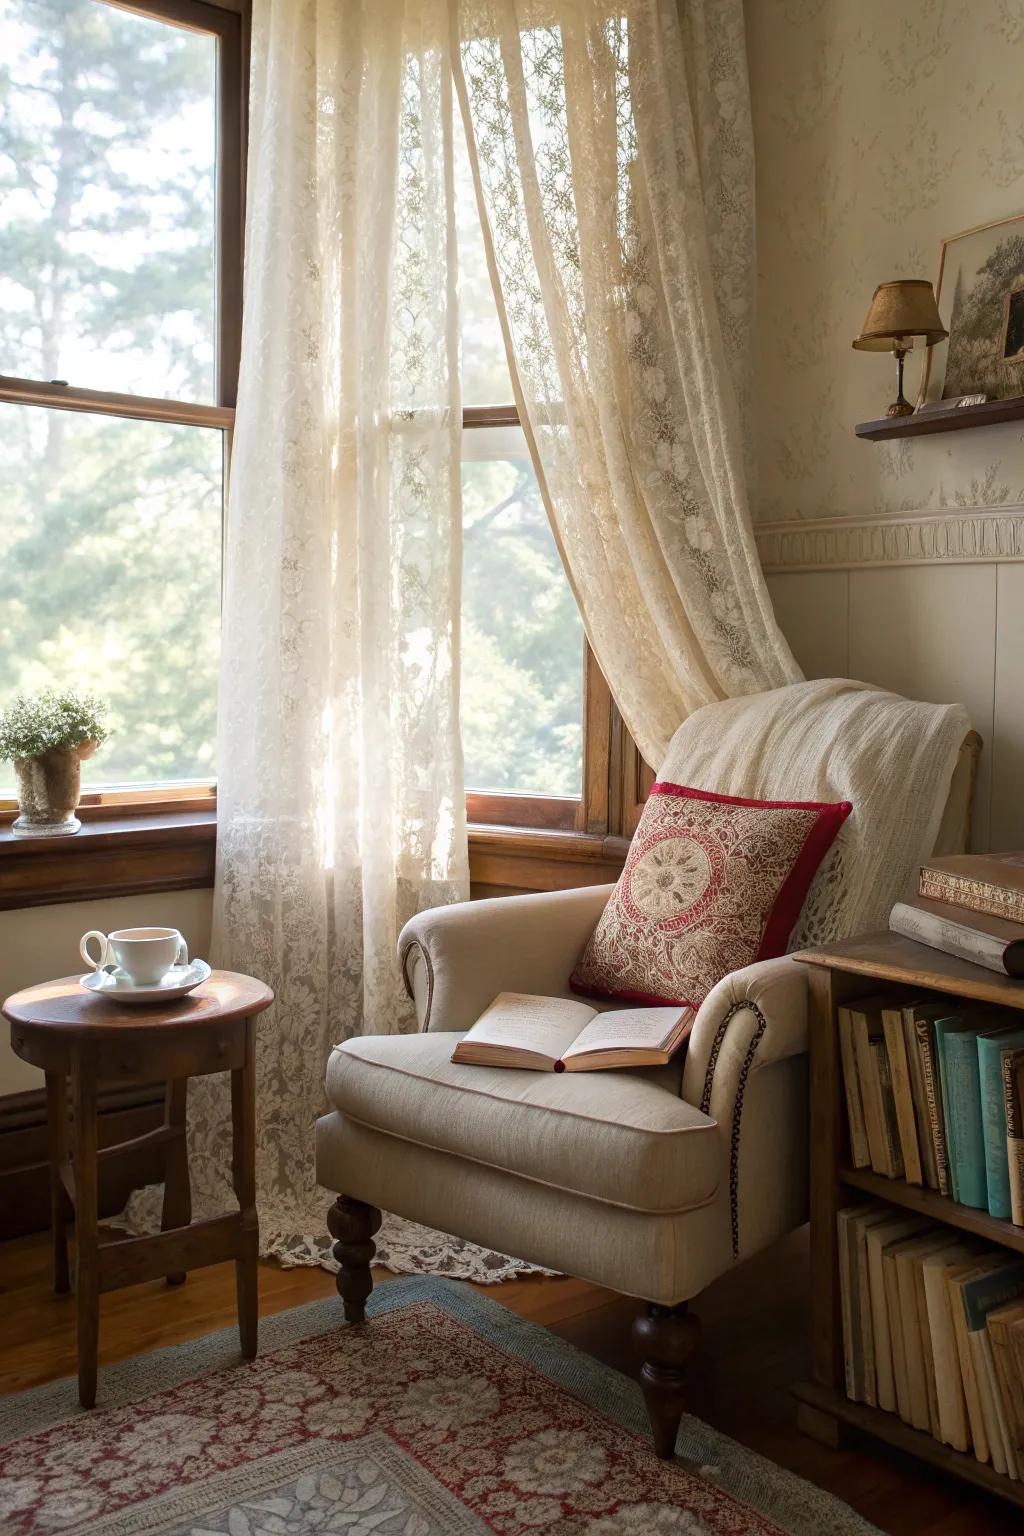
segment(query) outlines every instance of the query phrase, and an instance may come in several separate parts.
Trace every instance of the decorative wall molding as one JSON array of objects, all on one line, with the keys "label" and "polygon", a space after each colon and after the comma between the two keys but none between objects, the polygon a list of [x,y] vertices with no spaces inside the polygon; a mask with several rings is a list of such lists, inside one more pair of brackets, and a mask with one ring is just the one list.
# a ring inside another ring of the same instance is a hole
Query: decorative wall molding
[{"label": "decorative wall molding", "polygon": [[998,507],[977,507],[768,522],[755,525],[755,536],[764,571],[771,573],[944,563],[957,564],[1024,561],[1024,504]]}]

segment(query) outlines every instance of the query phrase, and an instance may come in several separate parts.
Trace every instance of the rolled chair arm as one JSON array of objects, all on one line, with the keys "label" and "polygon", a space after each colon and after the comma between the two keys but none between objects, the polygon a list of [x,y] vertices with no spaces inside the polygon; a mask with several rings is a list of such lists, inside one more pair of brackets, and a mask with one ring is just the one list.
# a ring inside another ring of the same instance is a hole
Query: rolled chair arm
[{"label": "rolled chair arm", "polygon": [[529,992],[551,996],[572,996],[567,980],[614,887],[604,885],[455,904],[422,912],[406,923],[399,940],[399,954],[406,986],[415,1003],[421,1030],[464,1030],[472,1025],[499,991]]},{"label": "rolled chair arm", "polygon": [[698,1012],[690,1038],[682,1086],[683,1097],[716,1115],[715,1102],[723,1109],[734,1095],[741,1074],[807,1051],[808,1045],[808,998],[805,968],[787,955],[775,959],[758,962],[731,973],[711,990]]}]

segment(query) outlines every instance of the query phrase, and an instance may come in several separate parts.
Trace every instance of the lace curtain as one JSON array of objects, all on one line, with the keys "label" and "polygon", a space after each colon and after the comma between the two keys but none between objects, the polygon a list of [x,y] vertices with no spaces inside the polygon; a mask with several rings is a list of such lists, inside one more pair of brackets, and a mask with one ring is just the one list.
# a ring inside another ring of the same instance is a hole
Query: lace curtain
[{"label": "lace curtain", "polygon": [[[753,269],[752,156],[740,0],[523,0],[257,0],[254,6],[244,343],[228,512],[219,749],[219,823],[214,945],[216,963],[265,977],[277,996],[258,1033],[258,1186],[263,1250],[292,1263],[323,1257],[326,1198],[314,1183],[313,1134],[330,1047],[355,1032],[400,1030],[413,1024],[396,965],[396,934],[413,912],[469,893],[458,714],[460,525],[458,341],[451,129],[458,91],[519,405],[555,530],[599,661],[645,756],[657,763],[679,720],[705,702],[781,684],[799,675],[774,623],[751,535],[746,502],[745,403]],[[231,1202],[225,1084],[211,1077],[190,1085],[190,1145],[197,1213]],[[506,1272],[502,1257],[455,1253],[435,1236],[393,1225],[381,1235],[390,1260],[482,1277]]]},{"label": "lace curtain", "polygon": [[523,416],[550,514],[593,649],[628,725],[647,761],[658,764],[678,723],[702,704],[796,681],[801,675],[775,622],[754,543],[747,502],[747,392],[754,281],[753,153],[741,0],[460,0],[455,64],[492,270]]},{"label": "lace curtain", "polygon": [[[396,963],[397,932],[414,911],[468,896],[467,846],[458,719],[460,520],[458,341],[451,143],[452,85],[445,0],[257,0],[254,14],[243,357],[227,521],[223,630],[214,952],[218,965],[258,974],[274,987],[277,1004],[260,1019],[258,1042],[258,1180],[262,1248],[287,1260],[318,1260],[329,1198],[314,1182],[313,1123],[324,1108],[324,1067],[332,1045],[354,1033],[394,1031],[414,1024]],[[220,1078],[190,1084],[190,1152],[198,1206],[230,1201],[228,1123]]]}]

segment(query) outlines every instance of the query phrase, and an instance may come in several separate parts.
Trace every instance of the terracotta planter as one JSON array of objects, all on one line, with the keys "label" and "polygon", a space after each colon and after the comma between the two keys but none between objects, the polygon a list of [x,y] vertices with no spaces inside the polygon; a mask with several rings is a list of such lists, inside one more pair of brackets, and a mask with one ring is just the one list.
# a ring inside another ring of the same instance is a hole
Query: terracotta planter
[{"label": "terracotta planter", "polygon": [[81,762],[95,751],[97,743],[89,741],[78,745],[54,748],[41,756],[15,760],[20,815],[13,824],[12,831],[16,836],[48,836],[73,834],[79,830],[81,823],[74,813],[79,803],[80,795]]}]

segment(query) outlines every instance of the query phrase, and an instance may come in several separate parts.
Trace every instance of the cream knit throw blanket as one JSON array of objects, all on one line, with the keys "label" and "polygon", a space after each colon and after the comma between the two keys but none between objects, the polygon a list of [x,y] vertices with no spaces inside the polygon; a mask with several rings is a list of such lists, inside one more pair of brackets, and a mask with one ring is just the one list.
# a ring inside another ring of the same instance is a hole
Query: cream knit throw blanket
[{"label": "cream knit throw blanket", "polygon": [[827,678],[707,705],[690,716],[674,734],[658,777],[704,790],[753,798],[831,802],[848,799],[854,806],[811,889],[790,942],[790,950],[886,927],[891,907],[915,880],[917,868],[934,847],[959,750],[971,726],[964,706],[923,704],[849,680]]}]

